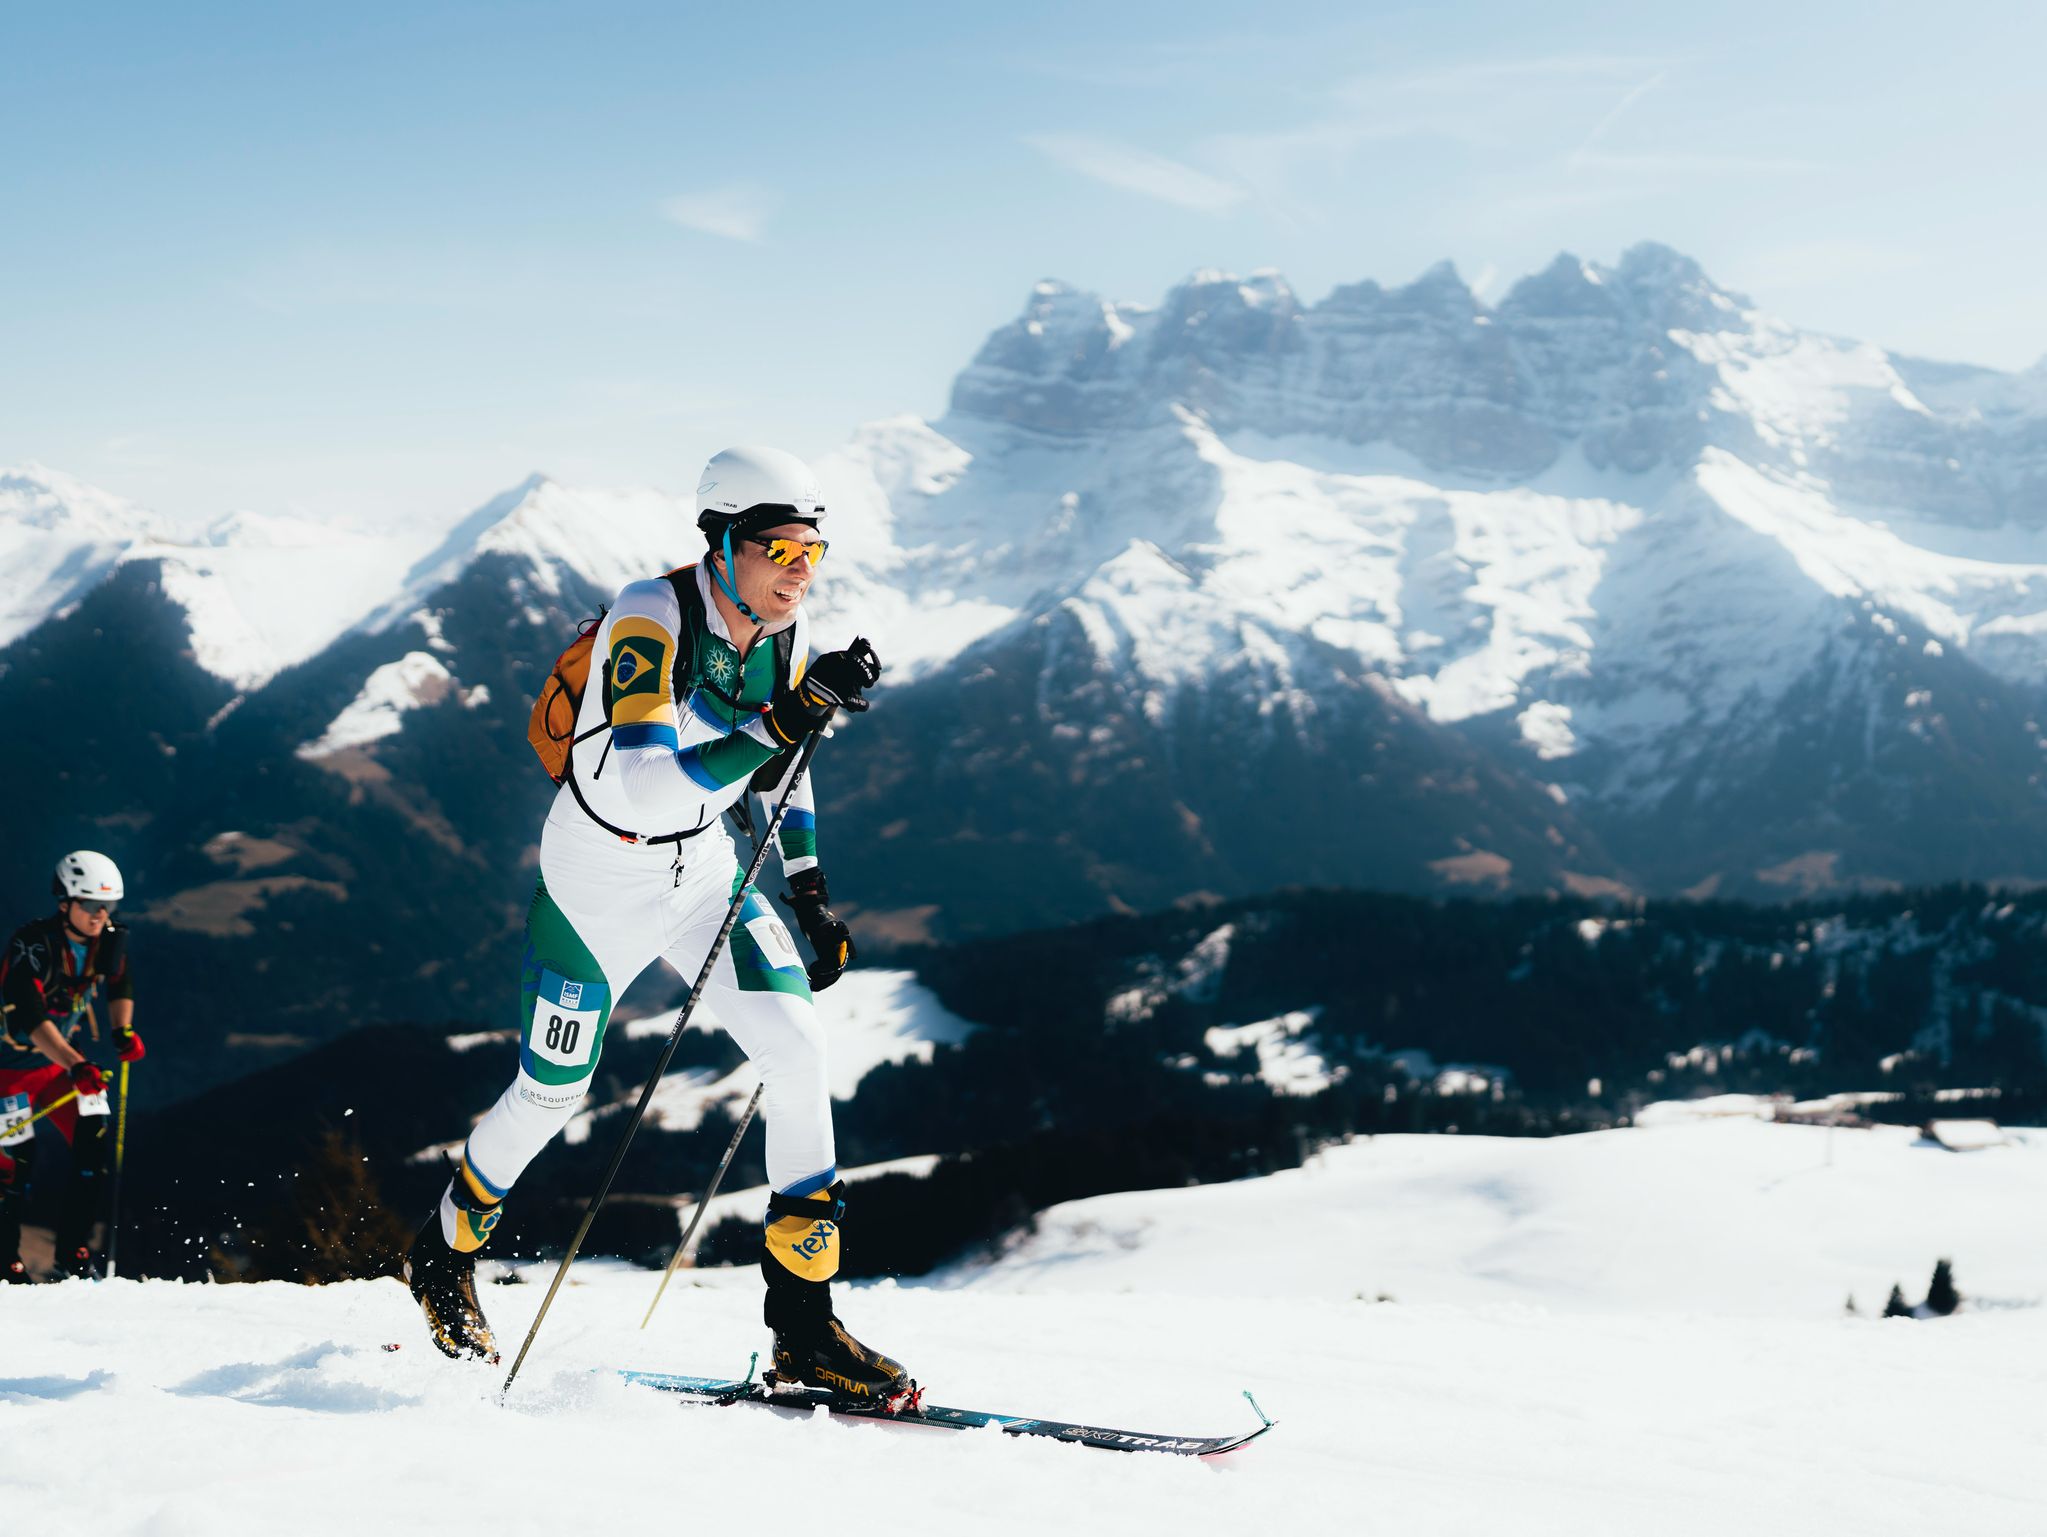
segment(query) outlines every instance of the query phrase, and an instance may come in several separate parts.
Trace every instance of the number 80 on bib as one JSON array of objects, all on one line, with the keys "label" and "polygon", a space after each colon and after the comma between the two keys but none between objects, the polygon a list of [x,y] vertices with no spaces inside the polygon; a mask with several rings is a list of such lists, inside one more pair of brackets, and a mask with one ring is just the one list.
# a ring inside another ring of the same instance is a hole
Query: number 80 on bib
[{"label": "number 80 on bib", "polygon": [[588,984],[565,979],[550,971],[544,973],[529,1026],[526,1047],[536,1058],[560,1068],[582,1068],[592,1061],[600,1036],[607,990],[603,984]]}]

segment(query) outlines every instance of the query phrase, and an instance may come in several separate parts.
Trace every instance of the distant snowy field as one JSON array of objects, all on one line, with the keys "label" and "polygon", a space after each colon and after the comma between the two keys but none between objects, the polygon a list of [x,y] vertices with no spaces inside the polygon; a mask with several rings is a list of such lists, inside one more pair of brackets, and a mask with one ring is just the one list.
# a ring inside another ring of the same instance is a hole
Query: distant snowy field
[{"label": "distant snowy field", "polygon": [[[1000,1260],[921,1283],[843,1288],[848,1324],[908,1360],[939,1401],[1182,1434],[1225,1431],[1251,1419],[1238,1390],[1251,1388],[1281,1428],[1215,1466],[962,1435],[694,1408],[619,1384],[604,1367],[738,1373],[762,1338],[752,1273],[697,1272],[677,1284],[648,1333],[636,1327],[659,1278],[609,1262],[576,1267],[506,1408],[492,1403],[502,1372],[454,1365],[432,1352],[404,1290],[392,1280],[332,1287],[83,1284],[0,1290],[0,1506],[7,1531],[52,1525],[155,1534],[422,1529],[542,1532],[735,1522],[926,1531],[1294,1532],[1723,1534],[1738,1531],[2037,1534],[2047,1529],[2038,1445],[2047,1388],[2047,1132],[1964,1155],[1917,1144],[1911,1132],[1827,1130],[1699,1120],[1552,1141],[1386,1137],[1331,1150],[1303,1170],[1233,1185],[1112,1196],[1057,1208]],[[1849,1291],[1872,1314],[1895,1279],[1916,1299],[1939,1256],[1951,1256],[1969,1305],[1953,1319],[1911,1322],[1842,1315]],[[545,1288],[489,1287],[485,1299],[509,1356]]]}]

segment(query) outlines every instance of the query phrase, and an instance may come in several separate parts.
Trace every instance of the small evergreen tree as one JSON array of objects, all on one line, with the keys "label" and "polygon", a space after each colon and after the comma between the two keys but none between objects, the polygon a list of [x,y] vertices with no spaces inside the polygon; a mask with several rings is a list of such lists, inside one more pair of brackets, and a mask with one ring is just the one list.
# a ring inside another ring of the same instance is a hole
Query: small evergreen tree
[{"label": "small evergreen tree", "polygon": [[1953,1280],[1951,1262],[1945,1258],[1938,1260],[1933,1273],[1925,1304],[1929,1311],[1940,1316],[1949,1316],[1955,1312],[1962,1300]]},{"label": "small evergreen tree", "polygon": [[1883,1312],[1883,1317],[1912,1317],[1912,1312],[1905,1300],[1900,1285],[1894,1284]]},{"label": "small evergreen tree", "polygon": [[1852,1292],[1847,1297],[1844,1310],[1845,1316],[1860,1317],[1860,1312]]},{"label": "small evergreen tree", "polygon": [[284,1279],[314,1284],[394,1274],[412,1235],[406,1223],[385,1204],[357,1135],[328,1125],[294,1171],[290,1195],[245,1228],[246,1258],[215,1252],[214,1277],[218,1281]]}]

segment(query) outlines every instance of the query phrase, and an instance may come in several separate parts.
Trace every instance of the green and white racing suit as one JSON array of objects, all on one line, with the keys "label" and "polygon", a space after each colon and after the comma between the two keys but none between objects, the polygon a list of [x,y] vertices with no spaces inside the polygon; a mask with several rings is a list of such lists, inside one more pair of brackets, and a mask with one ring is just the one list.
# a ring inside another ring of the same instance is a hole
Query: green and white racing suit
[{"label": "green and white racing suit", "polygon": [[[657,957],[693,982],[736,892],[742,869],[721,817],[780,754],[780,779],[761,792],[763,827],[795,761],[761,715],[775,688],[776,644],[765,634],[743,659],[711,597],[708,572],[701,564],[676,575],[633,582],[621,590],[596,633],[568,776],[542,830],[540,878],[529,910],[519,1004],[520,1062],[512,1084],[470,1133],[458,1178],[468,1199],[451,1189],[441,1208],[443,1236],[456,1251],[479,1248],[495,1223],[496,1207],[536,1154],[573,1117],[591,1083],[616,998]],[[762,1076],[769,1180],[784,1195],[812,1195],[836,1180],[834,1138],[821,1032],[802,960],[784,924],[758,892],[749,894],[700,1004],[739,1044]],[[816,865],[814,805],[807,780],[793,795],[777,841],[785,876]],[[801,675],[808,627],[799,612],[788,653],[793,675]]]}]

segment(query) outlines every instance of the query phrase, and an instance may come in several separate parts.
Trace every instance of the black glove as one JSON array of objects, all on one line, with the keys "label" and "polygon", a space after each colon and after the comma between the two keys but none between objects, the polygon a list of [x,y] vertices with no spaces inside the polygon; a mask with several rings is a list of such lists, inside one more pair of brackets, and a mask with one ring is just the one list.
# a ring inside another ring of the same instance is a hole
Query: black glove
[{"label": "black glove", "polygon": [[813,991],[821,991],[836,982],[857,955],[847,924],[829,910],[827,883],[821,870],[813,868],[790,877],[791,891],[783,893],[817,958],[806,970]]},{"label": "black glove", "polygon": [[882,667],[871,645],[863,638],[856,638],[848,648],[818,656],[795,685],[777,693],[768,713],[770,728],[783,743],[793,746],[809,734],[823,728],[835,709],[842,708],[858,713],[870,707],[863,693],[877,681]]}]

